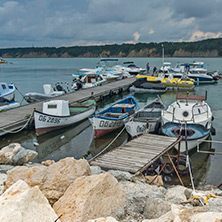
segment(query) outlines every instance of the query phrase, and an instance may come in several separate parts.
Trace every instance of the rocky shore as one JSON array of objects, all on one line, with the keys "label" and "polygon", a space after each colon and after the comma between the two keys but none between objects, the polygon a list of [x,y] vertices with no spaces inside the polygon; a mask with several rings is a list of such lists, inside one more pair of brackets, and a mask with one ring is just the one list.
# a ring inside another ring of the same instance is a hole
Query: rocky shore
[{"label": "rocky shore", "polygon": [[0,221],[3,222],[60,222],[138,222],[154,222],[158,221],[165,222],[171,221],[194,222],[211,221],[217,222],[222,221],[222,191],[212,186],[201,190],[193,190],[178,185],[165,188],[160,177],[155,181],[155,185],[149,184],[153,177],[136,176],[127,172],[111,170],[105,172],[101,168],[89,165],[86,159],[75,160],[72,156],[56,162],[48,160],[39,164],[34,164],[30,162],[37,154],[34,151],[26,150],[17,144],[12,144],[0,150]]}]

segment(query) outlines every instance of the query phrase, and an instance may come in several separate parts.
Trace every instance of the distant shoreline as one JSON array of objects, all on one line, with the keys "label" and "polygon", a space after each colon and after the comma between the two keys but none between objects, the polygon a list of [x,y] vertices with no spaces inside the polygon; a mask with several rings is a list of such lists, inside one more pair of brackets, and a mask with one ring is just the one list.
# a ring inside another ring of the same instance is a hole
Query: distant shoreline
[{"label": "distant shoreline", "polygon": [[0,57],[5,58],[99,58],[148,58],[146,57],[161,58],[164,53],[164,57],[169,58],[181,57],[194,58],[200,57],[203,58],[222,58],[222,38],[217,39],[209,39],[196,42],[173,42],[151,43],[124,44],[119,45],[115,44],[111,45],[89,46],[83,46],[61,47],[58,48],[54,47],[38,47],[8,48],[0,49]]}]

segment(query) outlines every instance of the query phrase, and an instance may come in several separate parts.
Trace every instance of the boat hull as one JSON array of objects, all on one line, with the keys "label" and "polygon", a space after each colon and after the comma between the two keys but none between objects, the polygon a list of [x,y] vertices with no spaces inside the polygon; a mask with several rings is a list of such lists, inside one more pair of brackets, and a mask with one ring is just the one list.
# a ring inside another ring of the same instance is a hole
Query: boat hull
[{"label": "boat hull", "polygon": [[122,119],[120,120],[111,120],[105,119],[98,117],[94,116],[96,117],[89,118],[90,121],[93,126],[94,134],[94,138],[98,138],[104,135],[114,131],[122,127],[123,127],[124,124]]},{"label": "boat hull", "polygon": [[131,137],[133,138],[142,134],[146,132],[152,133],[156,132],[156,129],[157,125],[159,122],[155,120],[149,120],[148,123],[145,119],[144,121],[140,120],[133,119],[131,120],[129,119],[125,124],[126,130]]},{"label": "boat hull", "polygon": [[38,136],[49,132],[52,131],[56,130],[60,128],[66,127],[79,122],[87,118],[95,112],[95,106],[90,109],[81,113],[73,115],[74,116],[55,116],[46,114],[38,111],[34,111],[34,116],[36,133]]},{"label": "boat hull", "polygon": [[[208,129],[203,126],[204,125],[196,124],[187,124],[186,127],[187,136],[187,140],[188,150],[190,150],[196,147],[197,145],[197,141],[200,139],[204,140],[205,139],[210,135],[211,129],[211,128]],[[184,125],[182,125],[178,123],[169,122],[165,124],[161,127],[163,134],[167,135],[165,136],[175,137],[179,137],[181,132],[182,139],[183,138],[180,145],[180,150],[181,152],[185,152],[186,151],[185,136],[185,130]],[[178,146],[175,147],[178,148]]]}]

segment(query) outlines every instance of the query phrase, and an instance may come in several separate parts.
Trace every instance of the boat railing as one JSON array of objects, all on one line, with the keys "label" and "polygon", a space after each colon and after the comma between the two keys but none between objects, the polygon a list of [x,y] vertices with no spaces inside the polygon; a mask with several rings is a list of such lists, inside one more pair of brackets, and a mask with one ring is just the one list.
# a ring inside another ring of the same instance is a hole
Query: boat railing
[{"label": "boat railing", "polygon": [[205,150],[201,150],[200,148],[200,144],[204,142],[205,143],[210,143],[211,145],[214,144],[222,144],[222,141],[208,140],[199,139],[198,141],[197,139],[197,152],[200,153],[211,154],[215,154],[222,155],[222,152],[213,152],[212,149],[212,147],[209,151]]},{"label": "boat railing", "polygon": [[[207,119],[209,116],[209,106],[208,108],[207,104],[202,105],[196,104],[192,107],[192,115],[191,119],[188,120],[187,118],[186,122],[191,121],[195,122],[195,117],[199,115],[201,115],[205,113],[207,113]],[[165,112],[170,113],[168,114],[172,114],[172,121],[176,121],[175,120],[181,123],[181,122],[185,122],[184,120],[180,120],[175,117],[175,107],[174,107],[171,105],[169,105],[168,110],[170,106],[171,108],[172,106],[172,111],[170,111],[166,110]],[[194,110],[194,109],[198,109],[198,107],[206,107],[206,111],[203,112],[199,111],[199,113],[195,113]],[[164,116],[164,112],[163,113]]]},{"label": "boat railing", "polygon": [[[209,108],[207,104],[202,105],[196,104],[192,107],[192,113],[193,119],[195,115],[196,116],[201,115],[206,113],[207,115],[207,119],[209,116]],[[205,107],[206,107],[206,111],[202,112],[199,110],[199,113],[194,113],[194,109],[198,108],[197,109],[199,108],[197,107],[202,107],[200,108]],[[195,122],[195,119],[192,120]]]}]

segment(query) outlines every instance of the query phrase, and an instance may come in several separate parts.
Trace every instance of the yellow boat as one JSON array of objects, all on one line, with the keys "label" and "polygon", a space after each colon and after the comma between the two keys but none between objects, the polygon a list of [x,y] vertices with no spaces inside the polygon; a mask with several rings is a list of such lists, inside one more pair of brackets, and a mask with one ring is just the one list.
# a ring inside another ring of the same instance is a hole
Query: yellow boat
[{"label": "yellow boat", "polygon": [[4,59],[0,58],[0,64],[3,64],[7,63]]},{"label": "yellow boat", "polygon": [[172,74],[170,74],[168,78],[165,78],[164,73],[163,75],[162,73],[158,75],[158,77],[151,76],[145,75],[138,75],[135,77],[140,78],[145,78],[148,80],[146,81],[154,82],[158,81],[162,83],[167,86],[167,90],[192,90],[194,88],[194,84],[195,80],[188,78],[190,77],[174,78]]}]

